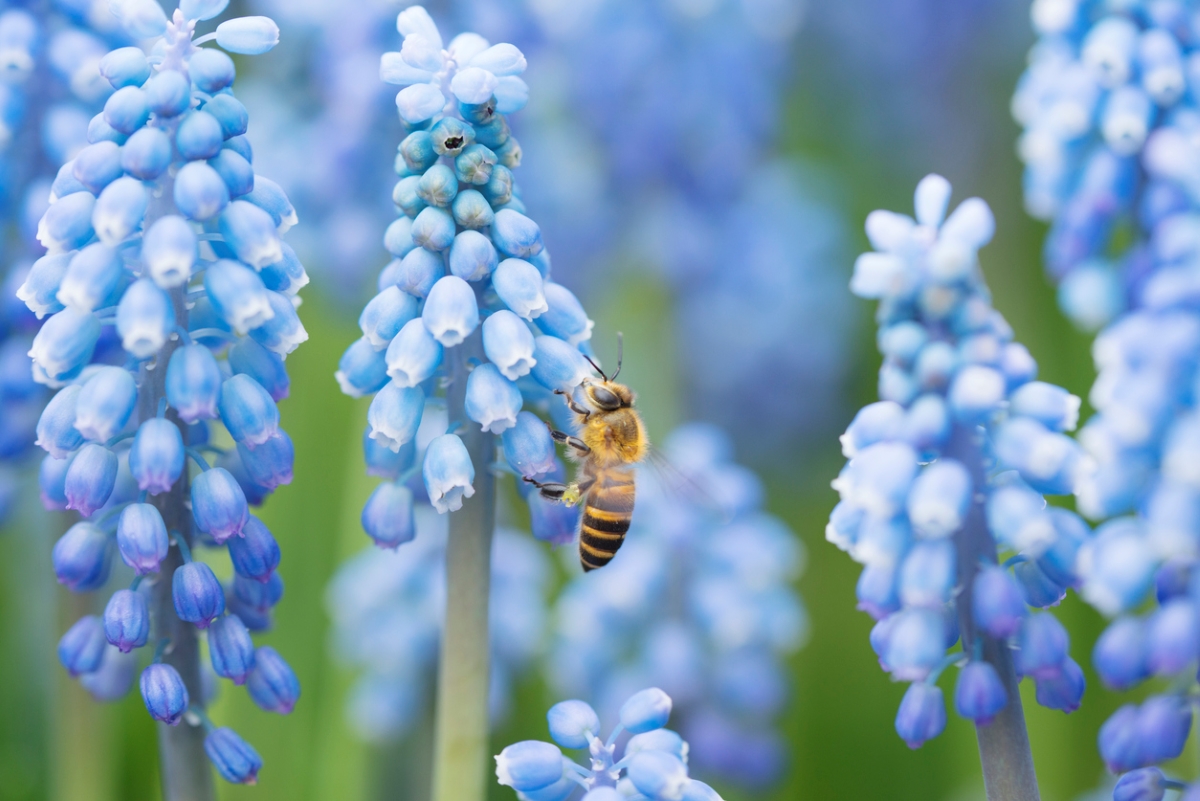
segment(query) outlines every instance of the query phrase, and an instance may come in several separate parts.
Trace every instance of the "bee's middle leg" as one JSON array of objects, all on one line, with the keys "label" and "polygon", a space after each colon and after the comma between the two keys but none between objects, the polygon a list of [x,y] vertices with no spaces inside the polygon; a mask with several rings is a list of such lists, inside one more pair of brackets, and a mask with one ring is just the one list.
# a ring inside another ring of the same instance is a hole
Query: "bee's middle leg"
[{"label": "bee's middle leg", "polygon": [[568,434],[551,428],[550,431],[552,437],[556,443],[567,445],[581,455],[586,455],[592,452],[590,447],[577,437]]}]

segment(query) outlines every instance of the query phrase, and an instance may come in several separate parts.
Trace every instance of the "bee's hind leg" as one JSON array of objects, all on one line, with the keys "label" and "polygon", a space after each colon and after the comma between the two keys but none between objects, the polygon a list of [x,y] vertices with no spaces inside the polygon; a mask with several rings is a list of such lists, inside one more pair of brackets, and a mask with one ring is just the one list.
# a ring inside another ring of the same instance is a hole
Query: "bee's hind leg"
[{"label": "bee's hind leg", "polygon": [[540,482],[528,477],[523,477],[524,481],[531,484],[539,490],[540,495],[548,500],[564,503],[570,506],[576,505],[594,482],[594,479],[583,483]]}]

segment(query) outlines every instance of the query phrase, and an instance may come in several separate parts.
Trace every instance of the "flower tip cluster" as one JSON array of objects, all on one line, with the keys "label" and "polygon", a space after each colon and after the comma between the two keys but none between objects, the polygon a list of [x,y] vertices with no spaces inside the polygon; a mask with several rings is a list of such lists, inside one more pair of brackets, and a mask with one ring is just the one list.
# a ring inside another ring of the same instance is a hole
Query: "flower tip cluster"
[{"label": "flower tip cluster", "polygon": [[[540,741],[524,741],[508,746],[495,758],[498,783],[513,788],[521,797],[563,801],[581,786],[585,791],[584,798],[599,801],[620,798],[642,799],[646,801],[719,801],[720,796],[707,785],[688,776],[688,745],[678,734],[665,728],[672,701],[662,690],[651,688],[635,694],[622,705],[621,722],[605,741],[601,739],[599,717],[591,706],[579,700],[561,702],[550,709],[547,716],[554,744]],[[588,749],[590,767],[585,767],[564,756],[560,747],[574,750]],[[623,730],[635,733],[626,742],[621,756],[617,757],[618,737]]]}]

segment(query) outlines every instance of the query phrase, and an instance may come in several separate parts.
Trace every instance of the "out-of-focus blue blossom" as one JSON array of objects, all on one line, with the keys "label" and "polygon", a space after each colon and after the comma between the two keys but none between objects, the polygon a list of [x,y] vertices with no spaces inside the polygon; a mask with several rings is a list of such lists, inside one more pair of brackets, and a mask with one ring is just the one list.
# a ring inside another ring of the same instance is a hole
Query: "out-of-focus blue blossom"
[{"label": "out-of-focus blue blossom", "polygon": [[[385,82],[402,86],[395,100],[406,131],[393,166],[400,179],[393,197],[403,215],[386,230],[383,243],[395,258],[379,275],[377,296],[368,303],[359,320],[363,336],[346,351],[336,376],[344,392],[353,396],[374,395],[368,414],[368,453],[383,447],[397,454],[419,436],[432,399],[457,393],[463,411],[423,441],[414,464],[386,475],[394,487],[377,489],[363,514],[364,529],[383,547],[394,547],[412,536],[405,507],[411,506],[400,486],[419,468],[428,500],[438,512],[456,512],[474,494],[476,477],[491,466],[474,464],[458,433],[465,426],[504,436],[504,454],[512,470],[529,479],[546,475],[553,467],[553,443],[544,424],[526,406],[547,412],[551,390],[572,391],[592,374],[584,355],[593,325],[569,290],[548,281],[550,260],[538,224],[524,214],[511,170],[520,164],[520,149],[509,131],[506,114],[523,108],[528,91],[519,76],[527,65],[519,50],[508,44],[490,45],[477,34],[463,34],[446,44],[425,9],[414,5],[401,12],[396,23],[404,37],[401,52],[384,53],[378,71]],[[490,224],[476,231],[481,206],[469,214],[447,211],[463,188],[480,186],[477,203],[487,206]],[[533,382],[516,383],[532,371]],[[556,299],[552,312],[546,294]]]},{"label": "out-of-focus blue blossom", "polygon": [[[783,657],[803,645],[808,627],[805,609],[790,583],[803,571],[805,556],[802,544],[782,522],[762,510],[762,487],[754,473],[732,461],[732,443],[721,430],[704,423],[679,428],[664,441],[664,453],[684,474],[673,487],[671,477],[656,481],[648,469],[639,473],[637,510],[626,543],[607,568],[578,576],[565,587],[554,608],[554,635],[546,663],[546,677],[560,694],[588,699],[607,720],[634,689],[650,684],[660,686],[675,700],[679,728],[691,746],[691,762],[697,773],[752,787],[764,787],[780,775],[785,763],[783,740],[773,727],[789,695]],[[538,530],[539,516],[534,506],[535,536],[551,538]]]},{"label": "out-of-focus blue blossom", "polygon": [[[689,777],[689,743],[665,726],[673,701],[662,689],[650,688],[633,693],[621,706],[608,740],[601,739],[600,717],[590,705],[580,700],[563,701],[551,708],[547,714],[551,736],[557,745],[541,741],[524,741],[510,745],[495,757],[497,782],[514,789],[519,797],[565,801],[578,786],[584,788],[585,799],[602,800],[625,798],[664,801],[671,799],[700,799],[720,801],[720,796],[706,784]],[[588,749],[589,767],[585,767],[563,755],[560,747],[575,750]],[[623,740],[624,733],[633,735]]]},{"label": "out-of-focus blue blossom", "polygon": [[[37,383],[59,390],[36,425],[37,444],[49,452],[39,477],[47,508],[77,510],[84,518],[55,544],[55,570],[59,581],[78,593],[103,588],[116,555],[137,574],[129,588],[113,593],[102,620],[86,617],[64,638],[59,654],[72,675],[106,673],[88,688],[107,700],[129,685],[130,663],[107,651],[128,652],[153,643],[157,653],[139,682],[147,709],[154,718],[176,725],[193,704],[202,718],[203,699],[189,696],[178,669],[161,661],[171,642],[154,634],[169,630],[170,608],[150,610],[141,585],[169,581],[175,616],[208,630],[213,670],[238,683],[249,682],[259,706],[288,713],[300,693],[291,670],[273,650],[258,669],[249,630],[270,626],[270,609],[282,595],[276,540],[246,508],[291,479],[293,447],[279,425],[277,401],[288,393],[283,359],[307,336],[294,311],[305,271],[278,235],[292,220],[279,189],[254,173],[252,153],[244,140],[249,114],[232,93],[235,66],[225,51],[202,45],[213,40],[230,52],[248,54],[268,50],[279,37],[274,22],[264,17],[225,19],[210,36],[193,39],[197,22],[218,15],[226,4],[186,0],[169,20],[154,0],[128,0],[112,6],[127,38],[142,44],[110,51],[78,30],[75,44],[49,44],[51,56],[75,63],[73,90],[89,89],[99,112],[79,122],[77,142],[63,146],[26,216],[46,252],[11,289],[44,324],[24,349],[33,362],[24,368]],[[218,741],[208,752],[230,781],[252,781],[259,762],[248,748]],[[206,562],[193,559],[190,545],[228,548],[236,575],[231,587],[223,586]],[[212,444],[217,421],[237,447],[226,450]],[[101,10],[75,3],[71,13],[97,20]],[[3,373],[0,395],[26,387]],[[6,407],[0,429],[23,422]],[[5,316],[3,332],[18,331],[18,318]],[[178,490],[180,481],[190,484],[190,506]],[[174,544],[183,562],[167,561]],[[27,380],[26,397],[33,398],[37,385]],[[63,23],[46,20],[47,30],[59,31]],[[54,85],[46,84],[47,98],[58,99]],[[185,475],[186,456],[199,468]],[[262,586],[248,592],[243,579]]]},{"label": "out-of-focus blue blossom", "polygon": [[[346,714],[356,732],[369,741],[391,740],[406,734],[420,719],[433,686],[445,603],[445,554],[448,519],[423,502],[415,507],[415,539],[395,551],[372,547],[343,564],[328,588],[327,605],[334,622],[333,644],[336,657],[363,671],[350,693]],[[491,640],[491,712],[494,721],[506,716],[512,681],[527,669],[541,648],[545,629],[545,598],[550,571],[547,557],[528,537],[506,528],[496,530],[492,554],[491,600],[489,609]]]},{"label": "out-of-focus blue blossom", "polygon": [[[861,409],[841,439],[848,463],[833,484],[842,497],[827,526],[827,538],[865,566],[858,588],[860,607],[878,621],[871,638],[882,667],[898,679],[932,684],[949,659],[965,661],[955,694],[956,711],[983,726],[1003,708],[1010,693],[1002,672],[970,649],[962,657],[944,655],[959,640],[958,621],[968,619],[976,633],[967,643],[977,648],[980,636],[1015,645],[1017,672],[1036,679],[1038,702],[1070,712],[1083,692],[1082,674],[1067,654],[1067,633],[1050,613],[1030,614],[1026,606],[1053,607],[1074,582],[1075,553],[1090,546],[1088,527],[1074,513],[1047,506],[1042,494],[1066,494],[1074,491],[1085,462],[1077,445],[1061,432],[1074,426],[1079,402],[1057,387],[1035,381],[1037,365],[990,302],[976,255],[994,234],[994,220],[985,202],[969,198],[948,214],[951,187],[945,179],[931,174],[915,190],[916,219],[883,210],[870,214],[865,229],[875,250],[858,257],[850,289],[859,296],[878,300],[879,345],[884,357],[879,379],[880,401]],[[940,732],[945,718],[928,710],[935,688],[911,690],[897,718],[897,732],[913,746]],[[997,566],[998,553],[1012,556]]]}]

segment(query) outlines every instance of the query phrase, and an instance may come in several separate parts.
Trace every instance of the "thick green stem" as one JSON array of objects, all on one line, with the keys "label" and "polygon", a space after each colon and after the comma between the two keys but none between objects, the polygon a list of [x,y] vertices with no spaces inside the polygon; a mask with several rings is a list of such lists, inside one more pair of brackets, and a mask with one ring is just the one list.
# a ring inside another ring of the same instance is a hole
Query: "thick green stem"
[{"label": "thick green stem", "polygon": [[482,801],[486,796],[488,746],[489,627],[488,618],[491,546],[495,514],[495,481],[490,467],[494,459],[494,438],[465,416],[464,405],[468,360],[473,356],[482,357],[481,333],[478,329],[467,342],[448,351],[450,378],[448,393],[450,420],[461,425],[457,432],[466,446],[475,468],[474,494],[458,512],[451,512],[446,560],[447,603],[441,649],[435,730],[433,801]]},{"label": "thick green stem", "polygon": [[976,727],[986,793],[988,801],[1039,801],[1039,791],[1023,713],[1018,681],[1009,649],[1006,643],[976,631],[971,607],[973,584],[982,562],[996,562],[997,550],[987,525],[984,507],[981,499],[986,480],[977,432],[965,426],[957,426],[946,455],[962,462],[971,473],[975,495],[965,525],[957,535],[958,572],[961,580],[962,591],[958,598],[958,618],[964,654],[971,654],[977,637],[983,640],[983,659],[993,664],[1008,694],[1008,705],[990,723]]},{"label": "thick green stem", "polygon": [[[203,708],[204,702],[200,679],[199,644],[195,627],[179,619],[174,608],[171,585],[174,570],[184,563],[180,549],[173,544],[163,563],[151,593],[151,614],[154,628],[152,642],[168,639],[171,643],[162,661],[176,668],[185,683],[192,704]],[[204,750],[204,728],[185,721],[175,726],[158,723],[158,736],[164,801],[212,801],[214,794],[210,766]],[[153,361],[143,366],[140,376],[139,405],[140,420],[156,416],[161,398],[165,398],[165,373],[170,356],[179,345],[178,340],[169,340]],[[186,471],[169,492],[151,496],[149,500],[161,513],[168,531],[178,532],[190,546],[192,539],[192,517],[187,503],[189,484]],[[181,287],[171,291],[176,317],[186,328],[185,289]],[[187,433],[172,409],[166,416],[180,428],[186,442]]]}]

